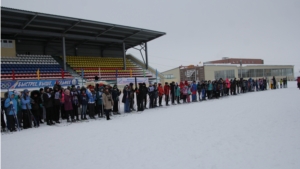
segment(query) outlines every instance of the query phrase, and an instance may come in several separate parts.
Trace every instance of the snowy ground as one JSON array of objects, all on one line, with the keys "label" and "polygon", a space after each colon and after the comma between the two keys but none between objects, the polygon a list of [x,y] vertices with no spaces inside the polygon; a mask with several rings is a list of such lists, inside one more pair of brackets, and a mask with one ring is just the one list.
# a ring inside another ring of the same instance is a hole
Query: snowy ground
[{"label": "snowy ground", "polygon": [[95,168],[118,169],[198,169],[246,169],[250,168],[261,169],[300,169],[300,109],[299,105],[300,95],[300,90],[296,88],[296,82],[291,82],[288,89],[270,90],[263,92],[250,93],[203,102],[172,106],[165,108],[147,110],[140,114],[134,113],[113,117],[111,121],[99,120],[65,126],[57,127],[44,125],[40,128],[25,130],[11,134],[1,135],[1,168],[6,169],[74,169]]}]

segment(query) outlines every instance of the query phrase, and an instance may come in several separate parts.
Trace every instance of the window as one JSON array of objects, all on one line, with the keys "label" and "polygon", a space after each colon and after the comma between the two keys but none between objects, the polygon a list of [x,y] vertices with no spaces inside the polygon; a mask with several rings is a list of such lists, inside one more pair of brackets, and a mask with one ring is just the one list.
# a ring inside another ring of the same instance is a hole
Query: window
[{"label": "window", "polygon": [[166,78],[164,79],[173,79],[174,77],[174,75],[172,74],[167,74],[163,76]]},{"label": "window", "polygon": [[262,69],[256,69],[256,77],[264,77],[264,70]]},{"label": "window", "polygon": [[243,69],[242,72],[242,77],[244,78],[245,77],[249,77],[249,70],[245,69]]},{"label": "window", "polygon": [[216,71],[214,72],[215,76],[215,79],[220,79],[220,78],[224,79],[229,78],[230,79],[231,78],[235,78],[235,70],[223,70],[221,71]]},{"label": "window", "polygon": [[250,69],[249,72],[249,77],[256,77],[256,69]]},{"label": "window", "polygon": [[271,69],[264,69],[264,76],[271,76]]}]

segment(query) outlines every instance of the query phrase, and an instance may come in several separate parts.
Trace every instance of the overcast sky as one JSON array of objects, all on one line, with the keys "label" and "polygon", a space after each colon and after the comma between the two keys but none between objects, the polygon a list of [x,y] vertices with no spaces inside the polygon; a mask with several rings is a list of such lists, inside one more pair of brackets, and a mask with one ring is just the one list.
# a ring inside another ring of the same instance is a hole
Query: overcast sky
[{"label": "overcast sky", "polygon": [[[280,64],[295,65],[294,73],[299,74],[300,68],[300,0],[192,0],[146,0],[74,0],[2,0],[2,6],[20,9],[60,15],[111,23],[166,32],[166,35],[148,43],[149,57],[150,66],[157,68],[160,72],[177,67],[181,65],[199,64],[199,62],[221,59],[222,57],[243,58],[262,58],[267,65],[276,64]],[[141,59],[139,52],[131,49],[127,51]]]}]

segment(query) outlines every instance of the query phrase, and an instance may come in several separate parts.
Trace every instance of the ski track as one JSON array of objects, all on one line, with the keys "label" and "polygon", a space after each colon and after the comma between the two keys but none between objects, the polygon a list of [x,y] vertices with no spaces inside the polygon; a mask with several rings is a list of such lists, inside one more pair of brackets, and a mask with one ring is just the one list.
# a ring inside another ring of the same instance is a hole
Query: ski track
[{"label": "ski track", "polygon": [[[43,125],[39,128],[28,129],[1,136],[1,168],[44,169],[64,169],[69,168],[74,169],[93,168],[156,169],[180,169],[184,168],[193,169],[205,168],[214,169],[252,168],[259,169],[300,169],[300,110],[299,106],[300,90],[296,88],[296,83],[290,81],[289,88],[248,93],[235,96],[230,96],[223,98],[193,103],[170,106],[166,108],[148,109],[141,113],[137,112],[111,116],[112,120],[108,121],[104,118],[97,120],[89,119],[89,122],[81,122],[73,123],[67,126],[65,120],[57,127]],[[119,108],[123,111],[123,105]]]}]

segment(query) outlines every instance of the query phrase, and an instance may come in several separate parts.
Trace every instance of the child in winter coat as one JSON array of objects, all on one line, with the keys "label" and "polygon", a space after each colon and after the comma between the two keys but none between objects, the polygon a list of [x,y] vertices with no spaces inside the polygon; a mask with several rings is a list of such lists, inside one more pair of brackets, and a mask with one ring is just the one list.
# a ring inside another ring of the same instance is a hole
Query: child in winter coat
[{"label": "child in winter coat", "polygon": [[15,119],[16,115],[17,117],[16,111],[17,105],[17,101],[15,100],[15,96],[13,92],[9,92],[8,94],[8,98],[5,101],[5,105],[4,103],[5,110],[7,117],[7,121],[8,121],[10,125],[6,127],[8,127],[8,128],[11,132],[16,131],[15,124],[16,117]]}]

